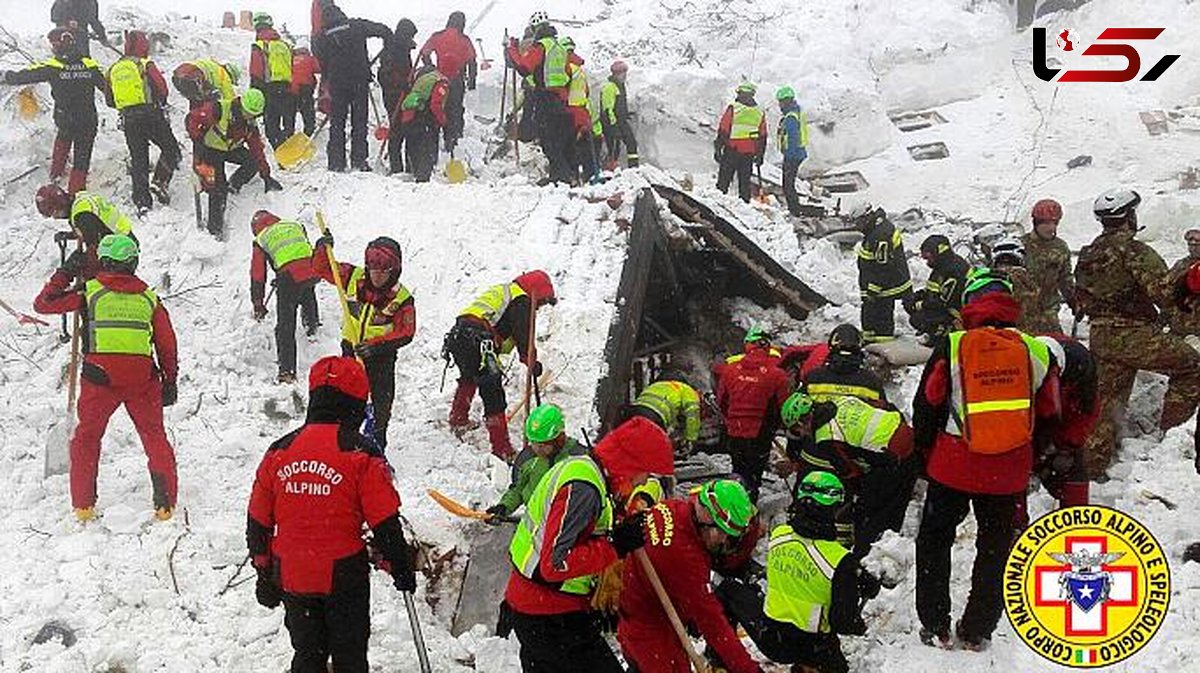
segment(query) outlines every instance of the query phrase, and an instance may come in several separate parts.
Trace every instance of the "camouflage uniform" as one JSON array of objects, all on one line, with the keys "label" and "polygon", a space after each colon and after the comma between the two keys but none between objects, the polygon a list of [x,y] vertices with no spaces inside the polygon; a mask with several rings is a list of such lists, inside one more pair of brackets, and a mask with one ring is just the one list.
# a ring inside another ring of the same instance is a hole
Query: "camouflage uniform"
[{"label": "camouflage uniform", "polygon": [[[1200,310],[1184,311],[1172,304],[1166,312],[1168,316],[1171,331],[1181,336],[1188,335],[1200,335]],[[1169,270],[1168,275],[1171,285],[1174,286],[1193,264],[1200,260],[1189,255],[1180,260]]]},{"label": "camouflage uniform", "polygon": [[1169,386],[1164,400],[1160,426],[1164,430],[1181,424],[1191,417],[1200,401],[1200,354],[1187,345],[1181,337],[1164,332],[1160,324],[1160,307],[1171,306],[1172,291],[1165,262],[1151,247],[1133,238],[1135,232],[1127,228],[1107,229],[1081,252],[1075,272],[1080,309],[1091,319],[1090,348],[1097,362],[1101,416],[1085,447],[1089,475],[1093,480],[1104,475],[1117,449],[1117,433],[1138,370],[1152,371],[1169,376]]},{"label": "camouflage uniform", "polygon": [[1012,296],[1021,306],[1021,317],[1016,325],[1019,330],[1028,334],[1058,333],[1060,329],[1056,325],[1054,329],[1045,329],[1045,321],[1039,313],[1041,295],[1040,288],[1028,269],[1018,266],[993,265],[994,268],[1007,274],[1012,282]]},{"label": "camouflage uniform", "polygon": [[1066,243],[1061,238],[1044,239],[1033,232],[1024,235],[1021,240],[1025,250],[1025,266],[1038,289],[1038,298],[1036,302],[1028,305],[1023,304],[1023,324],[1034,334],[1059,333],[1063,331],[1058,315],[1060,307],[1064,300],[1070,305],[1074,305],[1075,288],[1071,271],[1071,253]]}]

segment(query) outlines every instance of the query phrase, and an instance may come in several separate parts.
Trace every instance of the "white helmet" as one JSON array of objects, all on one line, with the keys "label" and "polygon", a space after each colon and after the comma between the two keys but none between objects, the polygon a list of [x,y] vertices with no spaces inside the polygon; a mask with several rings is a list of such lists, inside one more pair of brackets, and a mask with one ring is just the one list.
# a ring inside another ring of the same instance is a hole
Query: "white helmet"
[{"label": "white helmet", "polygon": [[1093,207],[1094,214],[1098,220],[1117,219],[1125,217],[1129,212],[1134,210],[1141,203],[1141,196],[1134,190],[1114,189],[1105,192],[1096,198]]},{"label": "white helmet", "polygon": [[536,27],[550,23],[550,19],[548,15],[545,11],[537,11],[531,15],[528,23],[529,27]]},{"label": "white helmet", "polygon": [[991,256],[991,263],[995,265],[1016,266],[1025,266],[1025,253],[1024,246],[1016,239],[1009,238],[1000,241],[993,245],[990,250]]}]

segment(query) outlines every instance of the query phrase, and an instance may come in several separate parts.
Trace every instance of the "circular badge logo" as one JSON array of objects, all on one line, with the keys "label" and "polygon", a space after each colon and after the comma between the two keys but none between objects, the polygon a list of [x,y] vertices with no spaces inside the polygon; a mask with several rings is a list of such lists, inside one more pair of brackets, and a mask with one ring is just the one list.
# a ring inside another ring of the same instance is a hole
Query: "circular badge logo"
[{"label": "circular badge logo", "polygon": [[1005,609],[1012,626],[1022,640],[1039,655],[1058,664],[1079,668],[1106,667],[1131,657],[1154,637],[1167,613],[1170,594],[1170,575],[1166,555],[1149,530],[1137,521],[1119,511],[1103,506],[1077,506],[1054,511],[1031,524],[1014,544],[1007,559],[1004,581]]}]

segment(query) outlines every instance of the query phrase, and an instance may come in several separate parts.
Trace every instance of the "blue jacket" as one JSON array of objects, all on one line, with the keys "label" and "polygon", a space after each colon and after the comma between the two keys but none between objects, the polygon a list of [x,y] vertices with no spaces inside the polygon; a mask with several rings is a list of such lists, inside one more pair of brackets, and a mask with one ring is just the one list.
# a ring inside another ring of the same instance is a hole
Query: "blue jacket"
[{"label": "blue jacket", "polygon": [[[807,157],[807,128],[806,115],[801,109],[799,104],[793,102],[781,110],[784,115],[780,121],[777,137],[784,160],[799,163],[803,162]],[[788,115],[792,112],[798,113],[794,115]]]}]

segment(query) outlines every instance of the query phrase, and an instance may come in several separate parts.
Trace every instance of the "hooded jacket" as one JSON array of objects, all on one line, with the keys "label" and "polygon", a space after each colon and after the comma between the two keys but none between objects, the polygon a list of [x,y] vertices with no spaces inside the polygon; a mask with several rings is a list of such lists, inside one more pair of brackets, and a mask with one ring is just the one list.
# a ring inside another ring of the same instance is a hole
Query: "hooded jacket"
[{"label": "hooded jacket", "polygon": [[258,44],[259,41],[269,42],[283,39],[273,27],[263,26],[256,29],[255,41],[251,45],[249,65],[249,75],[252,87],[265,91],[267,87],[267,81],[268,56]]},{"label": "hooded jacket", "polygon": [[[386,344],[398,348],[411,342],[415,333],[415,299],[410,296],[391,316],[392,330],[381,336],[366,340],[364,344]],[[364,270],[363,281],[358,284],[356,293],[347,298],[351,301],[373,305],[376,309],[381,311],[391,303],[402,286],[399,280],[399,271],[386,288],[376,288],[370,283],[369,273]],[[323,242],[318,242],[314,249],[311,261],[313,272],[322,279],[331,284],[335,282],[328,252]],[[354,264],[339,262],[340,279],[344,285],[359,267]]]},{"label": "hooded jacket", "polygon": [[[392,36],[386,43],[379,57],[378,80],[385,93],[385,97],[398,103],[410,88],[413,69],[412,51],[417,46],[414,40],[417,30],[414,24],[409,19],[400,19]],[[393,117],[398,117],[396,109],[389,109],[387,113]]]},{"label": "hooded jacket", "polygon": [[771,354],[771,349],[761,346],[752,346],[746,350],[745,356],[734,362],[719,364],[713,369],[718,379],[716,391],[717,403],[724,418],[726,435],[733,438],[755,438],[772,433],[779,425],[779,410],[791,392],[789,377],[779,365],[781,359]]},{"label": "hooded jacket", "polygon": [[[590,611],[590,597],[562,592],[552,585],[576,577],[601,573],[619,557],[607,537],[592,535],[603,506],[600,493],[589,484],[572,480],[554,495],[541,535],[544,548],[551,552],[542,554],[538,569],[542,582],[526,578],[514,569],[507,585],[504,599],[514,611],[531,615],[549,615]],[[643,418],[635,417],[612,431],[596,444],[592,455],[602,468],[610,493],[628,490],[633,478],[640,473],[670,475],[674,474],[673,451],[669,438],[657,425]]]},{"label": "hooded jacket", "polygon": [[[939,340],[926,366],[913,403],[915,449],[926,457],[926,471],[929,477],[943,485],[962,492],[977,494],[1009,495],[1023,492],[1027,487],[1033,464],[1033,441],[1002,454],[987,455],[970,451],[963,438],[947,433],[945,429],[950,409],[950,386],[949,337],[944,337]],[[1009,294],[994,292],[976,299],[962,309],[962,317],[967,330],[985,326],[1012,327],[1020,317],[1020,306]],[[1053,362],[1034,397],[1035,435],[1046,432],[1059,417],[1059,365]]]},{"label": "hooded jacket", "polygon": [[350,19],[336,5],[327,5],[322,11],[322,21],[321,32],[313,38],[312,53],[319,59],[322,72],[333,90],[354,90],[365,86],[372,80],[366,42],[368,38],[390,39],[393,33],[385,24],[358,18]]},{"label": "hooded jacket", "polygon": [[[146,60],[144,67],[143,76],[150,86],[150,91],[152,99],[145,104],[127,108],[121,112],[126,113],[134,110],[151,109],[156,111],[167,103],[169,91],[164,77],[153,60]],[[127,36],[124,50],[125,56],[137,59],[148,59],[150,46],[149,41],[144,33],[132,32]],[[104,90],[107,106],[112,107],[116,106],[111,86],[105,86]]]}]

